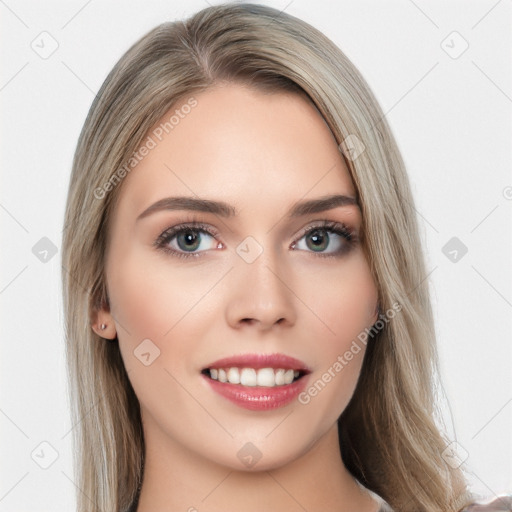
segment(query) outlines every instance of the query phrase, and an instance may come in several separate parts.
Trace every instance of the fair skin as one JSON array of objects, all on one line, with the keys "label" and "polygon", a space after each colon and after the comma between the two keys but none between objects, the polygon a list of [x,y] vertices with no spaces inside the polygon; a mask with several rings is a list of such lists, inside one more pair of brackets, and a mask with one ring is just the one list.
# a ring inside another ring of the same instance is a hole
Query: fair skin
[{"label": "fair skin", "polygon": [[[363,361],[364,346],[307,405],[295,400],[285,406],[263,411],[246,410],[214,392],[201,372],[210,362],[236,354],[285,354],[305,362],[312,372],[304,377],[309,388],[346,352],[357,335],[376,321],[377,290],[360,242],[351,243],[343,236],[320,228],[321,243],[318,249],[304,230],[325,220],[343,224],[360,235],[363,220],[358,205],[336,206],[324,211],[288,218],[288,210],[297,202],[339,194],[355,198],[355,189],[335,140],[318,111],[300,95],[279,92],[268,94],[239,84],[223,83],[194,96],[198,104],[151,151],[125,179],[111,222],[106,259],[106,274],[110,308],[98,311],[95,324],[108,324],[101,336],[117,338],[125,366],[140,404],[146,445],[144,478],[137,511],[280,512],[308,511],[377,512],[377,504],[356,482],[341,461],[336,422],[353,394]],[[136,218],[156,201],[175,195],[224,201],[238,210],[231,218],[212,213],[164,209]],[[178,235],[164,244],[177,252],[200,256],[176,257],[154,246],[155,240],[170,227],[196,220],[215,230],[215,235],[196,230],[199,242],[191,248]],[[264,251],[250,264],[237,253],[237,247],[250,235]],[[148,366],[133,354],[146,338],[161,354]],[[244,446],[254,446],[262,457],[250,468],[237,454]]]}]

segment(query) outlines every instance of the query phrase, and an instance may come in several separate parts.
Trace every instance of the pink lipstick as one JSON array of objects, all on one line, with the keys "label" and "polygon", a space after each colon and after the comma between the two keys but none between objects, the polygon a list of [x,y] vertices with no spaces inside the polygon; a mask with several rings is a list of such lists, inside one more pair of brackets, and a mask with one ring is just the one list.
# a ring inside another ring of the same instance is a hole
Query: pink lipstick
[{"label": "pink lipstick", "polygon": [[299,395],[306,385],[306,377],[311,371],[306,364],[299,360],[282,354],[245,354],[221,359],[209,364],[201,373],[210,386],[212,390],[239,406],[246,409],[260,411],[273,409],[284,406],[290,403]]}]

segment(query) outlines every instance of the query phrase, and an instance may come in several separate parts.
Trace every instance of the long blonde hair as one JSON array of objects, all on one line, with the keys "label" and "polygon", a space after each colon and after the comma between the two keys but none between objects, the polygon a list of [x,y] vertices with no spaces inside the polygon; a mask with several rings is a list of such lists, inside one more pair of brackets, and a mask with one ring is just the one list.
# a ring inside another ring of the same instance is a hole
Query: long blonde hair
[{"label": "long blonde hair", "polygon": [[139,404],[124,367],[117,341],[105,341],[91,330],[93,311],[108,304],[104,261],[110,218],[123,184],[112,182],[155,124],[175,104],[224,80],[243,83],[268,91],[296,91],[308,96],[322,115],[341,148],[349,136],[365,145],[363,152],[354,159],[342,150],[356,190],[363,217],[364,249],[379,291],[382,311],[398,302],[402,310],[370,339],[355,394],[338,421],[342,459],[349,470],[362,484],[385,499],[396,511],[457,511],[471,501],[461,469],[448,467],[442,455],[449,442],[436,424],[435,381],[439,373],[428,284],[411,191],[403,162],[389,126],[371,90],[353,64],[328,38],[305,22],[268,6],[236,3],[208,7],[184,21],[164,23],[149,32],[125,53],[109,74],[93,102],[78,141],[68,193],[62,249],[63,287],[67,359],[76,457],[77,511],[125,512],[136,499],[143,473],[144,443]]}]

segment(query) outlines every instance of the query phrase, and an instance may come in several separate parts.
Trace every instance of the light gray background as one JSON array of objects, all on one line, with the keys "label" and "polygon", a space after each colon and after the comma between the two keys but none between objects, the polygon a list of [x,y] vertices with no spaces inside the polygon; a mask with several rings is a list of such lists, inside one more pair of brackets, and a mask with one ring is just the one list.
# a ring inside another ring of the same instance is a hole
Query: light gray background
[{"label": "light gray background", "polygon": [[[428,263],[445,390],[451,409],[444,407],[450,438],[459,442],[459,456],[465,460],[473,491],[487,496],[512,490],[512,396],[511,373],[512,307],[511,250],[512,246],[511,105],[511,1],[425,1],[275,1],[264,2],[308,21],[334,40],[362,72],[381,104],[405,158],[412,185]],[[0,210],[2,271],[0,275],[1,329],[1,382],[0,415],[1,442],[0,511],[71,511],[75,506],[71,451],[71,427],[67,404],[60,284],[60,251],[63,215],[72,158],[79,132],[95,94],[112,66],[134,41],[161,22],[184,17],[208,5],[205,1],[134,1],[122,4],[108,0],[46,2],[0,0],[1,54],[0,100],[2,109]],[[43,236],[51,240],[59,252],[44,263],[31,250]],[[441,250],[455,236],[469,249],[454,263]],[[53,38],[59,46],[47,59],[39,55],[51,48]],[[465,41],[451,32],[457,31],[470,46],[455,59]],[[59,456],[46,470],[40,467],[52,461],[52,448]]]}]

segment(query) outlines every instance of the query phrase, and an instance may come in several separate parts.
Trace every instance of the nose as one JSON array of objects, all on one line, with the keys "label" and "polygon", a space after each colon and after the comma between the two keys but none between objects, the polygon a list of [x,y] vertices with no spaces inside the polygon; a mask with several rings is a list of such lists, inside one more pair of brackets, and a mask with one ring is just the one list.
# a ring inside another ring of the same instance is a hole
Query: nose
[{"label": "nose", "polygon": [[280,325],[284,328],[294,325],[296,320],[295,302],[297,299],[293,291],[291,272],[284,272],[276,258],[271,256],[268,251],[264,251],[254,262],[248,263],[242,259],[236,262],[235,267],[231,273],[228,292],[229,298],[226,308],[226,318],[229,325],[237,330],[253,324],[259,330],[265,331],[273,329],[275,325]]}]

